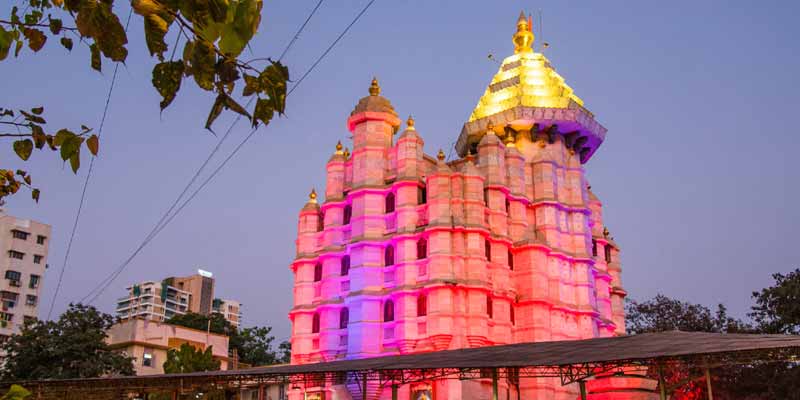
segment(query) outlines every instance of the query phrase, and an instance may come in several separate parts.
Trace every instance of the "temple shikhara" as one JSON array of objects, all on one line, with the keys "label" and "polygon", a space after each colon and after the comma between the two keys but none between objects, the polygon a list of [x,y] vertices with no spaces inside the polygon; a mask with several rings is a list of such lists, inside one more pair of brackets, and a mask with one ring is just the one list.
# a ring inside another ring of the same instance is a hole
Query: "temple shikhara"
[{"label": "temple shikhara", "polygon": [[[326,165],[327,174],[323,202],[313,190],[299,217],[296,258],[290,266],[294,274],[294,304],[289,314],[292,324],[292,364],[300,364],[528,342],[599,338],[625,333],[619,249],[604,226],[601,201],[592,193],[583,168],[604,141],[606,131],[542,54],[533,51],[534,37],[529,19],[523,15],[517,20],[513,55],[504,59],[457,138],[456,159],[447,160],[442,150],[433,156],[425,153],[422,129],[410,116],[404,124],[374,78],[367,97],[360,99],[346,122],[352,137],[352,153],[340,143]],[[393,395],[403,399],[489,399],[493,393],[492,380],[437,379],[399,386]],[[373,382],[362,384],[344,375],[339,383],[309,381],[289,392],[290,399],[391,399],[392,391]],[[500,380],[500,398],[529,399],[578,399],[577,385],[562,386],[558,378],[523,378]],[[648,382],[626,373],[590,381],[589,391],[594,399],[644,399],[653,394],[636,391]]]}]

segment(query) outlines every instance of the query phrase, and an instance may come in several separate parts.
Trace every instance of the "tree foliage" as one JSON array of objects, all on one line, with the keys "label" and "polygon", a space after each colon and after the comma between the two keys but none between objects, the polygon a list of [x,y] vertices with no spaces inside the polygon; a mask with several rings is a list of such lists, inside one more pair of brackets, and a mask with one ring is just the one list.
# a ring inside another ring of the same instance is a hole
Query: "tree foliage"
[{"label": "tree foliage", "polygon": [[204,351],[196,348],[188,343],[184,343],[177,349],[170,349],[167,353],[167,358],[163,365],[164,373],[184,373],[208,371],[215,371],[220,369],[220,361],[214,359],[212,352],[213,346],[208,346]]},{"label": "tree foliage", "polygon": [[229,340],[229,351],[237,353],[240,361],[251,365],[268,365],[289,362],[290,350],[288,342],[281,343],[277,351],[272,348],[275,337],[270,335],[272,327],[256,327],[246,328],[240,331],[220,314],[214,313],[208,316],[195,313],[188,313],[174,316],[166,322],[171,324],[178,325],[200,330],[210,330],[210,332],[228,336]]},{"label": "tree foliage", "polygon": [[70,304],[68,310],[55,321],[42,321],[38,320],[27,322],[23,325],[19,334],[13,335],[0,346],[7,355],[2,370],[2,379],[9,380],[67,379],[96,377],[104,375],[133,375],[133,359],[121,353],[111,350],[106,342],[106,331],[114,324],[114,318],[110,315],[100,312],[93,307],[80,304]]},{"label": "tree foliage", "polygon": [[[246,62],[238,59],[257,31],[261,20],[262,0],[131,0],[132,10],[141,17],[144,28],[144,41],[151,56],[159,60],[153,67],[151,83],[162,98],[159,105],[162,111],[172,103],[185,80],[193,80],[197,86],[214,94],[214,100],[204,126],[211,131],[214,122],[225,109],[249,118],[254,127],[268,124],[275,113],[284,114],[289,72],[285,66],[268,58],[259,58]],[[13,50],[14,57],[19,57],[26,45],[33,52],[42,51],[49,39],[56,40],[68,51],[72,51],[76,42],[89,50],[89,67],[101,72],[104,59],[124,63],[128,55],[126,30],[114,9],[114,0],[24,0],[25,7],[21,12],[18,6],[12,6],[8,19],[0,17],[0,61],[7,59]],[[15,114],[5,105],[0,111],[0,128],[0,137],[14,138],[13,148],[22,160],[28,160],[34,147],[41,150],[46,144],[53,150],[61,149],[61,158],[69,163],[75,173],[80,167],[80,148],[84,143],[95,156],[98,150],[98,136],[87,136],[90,129],[85,127],[77,134],[65,129],[56,130],[56,134],[46,134],[40,106],[29,111],[20,110]],[[16,193],[20,186],[31,186],[31,177],[26,173],[19,175],[0,171],[0,198]],[[256,100],[251,112],[234,100],[234,89],[242,82],[241,96]],[[171,30],[176,37],[171,49],[166,39]],[[32,197],[38,201],[40,190],[32,188]],[[183,49],[176,57],[178,48]]]},{"label": "tree foliage", "polygon": [[30,396],[31,392],[21,386],[16,384],[12,384],[7,393],[0,398],[0,400],[23,400]]},{"label": "tree foliage", "polygon": [[724,305],[718,304],[715,314],[706,306],[680,301],[660,294],[652,299],[643,302],[629,301],[626,305],[626,328],[631,334],[677,330],[692,332],[707,332],[726,333],[747,332],[752,330],[745,323],[727,315],[727,310]]},{"label": "tree foliage", "polygon": [[800,334],[800,269],[796,269],[786,275],[778,273],[772,275],[775,282],[773,286],[763,289],[759,292],[753,292],[752,296],[756,300],[756,305],[752,307],[752,311],[749,315],[755,320],[760,330],[766,333]]}]

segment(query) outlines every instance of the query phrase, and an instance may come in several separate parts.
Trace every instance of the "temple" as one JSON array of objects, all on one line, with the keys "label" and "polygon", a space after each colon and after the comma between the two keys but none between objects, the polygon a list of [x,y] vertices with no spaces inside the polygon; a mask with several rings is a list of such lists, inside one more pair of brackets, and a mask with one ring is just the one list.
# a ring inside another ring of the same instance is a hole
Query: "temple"
[{"label": "temple", "polygon": [[[326,165],[327,175],[323,203],[313,190],[299,216],[296,257],[291,266],[294,276],[294,303],[289,315],[292,325],[292,364],[299,364],[527,342],[588,339],[624,334],[624,291],[620,278],[619,249],[603,225],[601,201],[591,192],[583,168],[603,142],[606,132],[544,56],[533,51],[534,38],[529,18],[520,15],[513,38],[514,54],[505,59],[462,129],[456,145],[457,159],[447,160],[442,149],[434,157],[425,153],[421,129],[410,116],[404,129],[396,111],[374,78],[367,96],[359,100],[346,123],[352,135],[352,153],[340,143]],[[364,385],[344,375],[339,384],[307,382],[289,393],[290,399],[426,399],[484,399],[499,391],[502,398],[547,399],[578,399],[577,385],[562,385],[556,378],[507,379],[495,390],[491,380],[440,379],[403,385],[392,390],[372,382]],[[648,384],[635,375],[621,374],[590,382],[590,399],[643,399],[650,395],[637,390]]]}]

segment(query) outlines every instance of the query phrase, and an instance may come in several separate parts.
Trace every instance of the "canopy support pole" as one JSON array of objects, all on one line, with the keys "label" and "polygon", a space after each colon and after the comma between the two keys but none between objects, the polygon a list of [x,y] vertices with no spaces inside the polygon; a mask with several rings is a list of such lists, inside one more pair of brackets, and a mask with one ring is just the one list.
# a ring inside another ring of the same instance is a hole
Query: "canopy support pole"
[{"label": "canopy support pole", "polygon": [[398,385],[396,384],[392,384],[391,387],[392,396],[392,400],[398,400]]},{"label": "canopy support pole", "polygon": [[713,400],[714,398],[713,394],[711,378],[710,370],[707,366],[704,370],[707,386],[708,398],[709,400]]},{"label": "canopy support pole", "polygon": [[362,400],[367,400],[367,383],[366,374],[362,374]]},{"label": "canopy support pole", "polygon": [[581,400],[587,400],[587,395],[586,384],[584,380],[583,380],[578,381],[578,382],[580,390],[580,396]]},{"label": "canopy support pole", "polygon": [[494,368],[492,374],[492,400],[497,400],[499,399],[498,392],[498,373],[496,368]]},{"label": "canopy support pole", "polygon": [[658,384],[660,391],[660,400],[667,400],[666,391],[666,384],[664,379],[663,370],[663,366],[659,364],[658,369]]}]

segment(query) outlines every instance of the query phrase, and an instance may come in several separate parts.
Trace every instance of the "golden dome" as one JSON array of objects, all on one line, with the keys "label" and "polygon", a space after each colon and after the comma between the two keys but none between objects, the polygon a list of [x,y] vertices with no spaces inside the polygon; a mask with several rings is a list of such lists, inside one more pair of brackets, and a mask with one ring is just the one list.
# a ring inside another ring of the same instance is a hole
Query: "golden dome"
[{"label": "golden dome", "polygon": [[369,94],[372,96],[378,96],[380,93],[381,89],[379,85],[378,81],[376,77],[373,77],[369,90]]},{"label": "golden dome", "polygon": [[343,154],[342,150],[343,148],[343,146],[341,142],[342,141],[338,141],[336,145],[336,150],[335,154]]},{"label": "golden dome", "polygon": [[410,114],[407,120],[407,130],[415,130],[415,121],[411,115]]},{"label": "golden dome", "polygon": [[314,188],[313,187],[311,191],[309,194],[309,202],[312,203],[317,203],[317,194]]},{"label": "golden dome", "polygon": [[446,156],[442,149],[439,149],[437,156],[437,159],[440,161],[444,161]]}]

